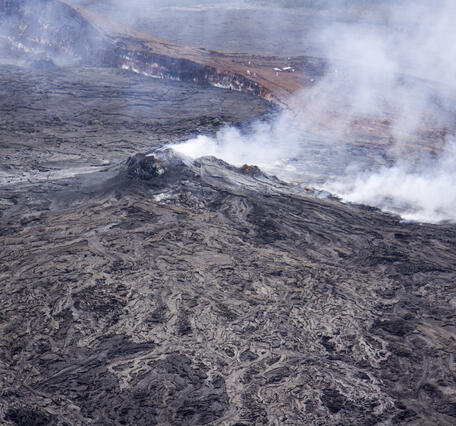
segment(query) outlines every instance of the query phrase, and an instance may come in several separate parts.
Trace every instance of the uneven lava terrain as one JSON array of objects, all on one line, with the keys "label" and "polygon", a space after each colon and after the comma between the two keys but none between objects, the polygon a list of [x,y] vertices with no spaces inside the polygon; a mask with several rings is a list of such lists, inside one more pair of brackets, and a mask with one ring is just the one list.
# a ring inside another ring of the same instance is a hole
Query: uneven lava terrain
[{"label": "uneven lava terrain", "polygon": [[[343,204],[335,198],[280,182],[251,164],[238,169],[209,156],[190,163],[165,147],[199,133],[212,133],[222,125],[270,117],[272,107],[261,98],[237,91],[218,89],[196,82],[153,80],[121,69],[121,63],[94,63],[81,40],[59,38],[58,48],[51,42],[74,30],[83,36],[81,16],[76,13],[56,33],[42,20],[50,38],[38,38],[55,54],[63,50],[74,59],[62,67],[32,52],[25,67],[23,53],[13,52],[16,65],[0,65],[0,351],[0,424],[5,425],[164,425],[308,425],[389,425],[452,425],[456,423],[456,288],[456,228],[452,224],[432,225],[408,223],[369,207]],[[27,29],[12,45],[29,49],[37,39],[21,21],[16,28]],[[159,58],[171,68],[155,72],[186,73],[188,62],[168,62],[169,56]],[[141,40],[126,39],[110,52],[125,54],[129,42],[136,49]],[[15,2],[0,0],[0,6],[13,13]],[[217,73],[238,82],[236,74]]]},{"label": "uneven lava terrain", "polygon": [[[144,79],[113,70],[85,68],[76,73],[54,70],[55,74],[10,66],[1,68],[2,89],[1,120],[2,154],[0,276],[2,281],[0,319],[0,422],[6,425],[85,424],[291,424],[454,424],[456,419],[455,336],[456,231],[453,226],[402,223],[400,219],[366,207],[345,205],[333,198],[320,199],[315,192],[302,193],[251,166],[237,169],[210,157],[189,165],[161,146],[196,130],[209,132],[223,122],[234,122],[267,112],[266,103],[248,95],[178,83]],[[131,154],[155,146],[153,155]]]},{"label": "uneven lava terrain", "polygon": [[[251,47],[258,54],[234,53],[202,47],[192,47],[165,40],[156,36],[110,20],[96,12],[106,7],[106,2],[100,0],[98,8],[93,6],[92,1],[44,0],[0,0],[0,49],[20,58],[48,58],[80,64],[129,70],[140,75],[163,79],[190,82],[205,87],[211,86],[255,95],[282,108],[290,108],[299,120],[305,121],[308,108],[314,104],[312,92],[321,82],[339,73],[348,80],[348,63],[354,58],[347,58],[348,62],[337,69],[324,58],[312,56],[271,56],[255,47],[258,43],[251,44],[248,37],[235,31],[231,36],[245,39],[241,44],[245,50]],[[344,128],[344,135],[349,143],[357,147],[369,147],[386,150],[394,145],[398,135],[402,140],[404,154],[412,156],[438,152],[445,144],[445,139],[456,136],[456,130],[454,126],[456,113],[448,106],[448,102],[434,101],[431,109],[436,111],[435,115],[429,110],[411,138],[397,131],[396,124],[401,118],[397,110],[389,106],[372,114],[352,114],[344,107],[336,106],[320,112],[315,124],[319,130],[334,133],[337,129]],[[420,92],[427,93],[436,99],[451,99],[450,90],[435,83],[408,76],[401,76],[402,83]],[[169,31],[178,32],[182,24],[178,21],[167,25]],[[293,26],[288,34],[303,31],[295,20]],[[155,29],[154,23],[147,21],[138,28]],[[307,27],[311,19],[305,16],[302,26]],[[257,18],[252,25],[261,26],[261,18]],[[77,3],[92,5],[88,10]],[[296,33],[291,43],[296,46]],[[282,42],[286,32],[277,39]],[[323,90],[318,96],[327,96]],[[291,49],[296,54],[301,50]],[[214,31],[215,22],[209,32]],[[257,37],[264,39],[260,32]]]},{"label": "uneven lava terrain", "polygon": [[0,66],[0,132],[2,156],[0,167],[0,183],[11,183],[31,179],[46,180],[57,175],[61,177],[89,172],[123,159],[139,151],[184,139],[201,132],[210,132],[221,125],[243,121],[268,113],[270,106],[261,99],[240,93],[188,84],[146,78],[116,69],[88,67],[58,67],[51,61],[37,60],[29,63],[27,67],[12,65]]}]

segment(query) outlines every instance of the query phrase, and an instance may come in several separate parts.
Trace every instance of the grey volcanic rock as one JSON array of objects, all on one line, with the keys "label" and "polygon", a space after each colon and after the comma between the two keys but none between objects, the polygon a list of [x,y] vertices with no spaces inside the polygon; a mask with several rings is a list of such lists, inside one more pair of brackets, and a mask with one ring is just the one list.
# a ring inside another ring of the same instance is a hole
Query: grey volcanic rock
[{"label": "grey volcanic rock", "polygon": [[127,172],[128,176],[134,179],[147,180],[158,177],[164,174],[165,170],[162,166],[161,161],[152,155],[137,154],[127,160]]},{"label": "grey volcanic rock", "polygon": [[253,97],[178,83],[145,80],[117,71],[85,68],[79,74],[60,71],[51,77],[19,67],[2,67],[1,127],[2,151],[0,198],[0,423],[5,425],[170,424],[182,425],[319,424],[432,424],[451,425],[456,422],[455,330],[456,230],[454,226],[405,223],[398,218],[363,206],[346,205],[333,198],[319,199],[310,191],[303,193],[249,165],[239,169],[209,156],[190,163],[161,147],[196,131],[210,132],[225,122],[234,122],[266,112],[267,105]]},{"label": "grey volcanic rock", "polygon": [[[32,413],[46,425],[67,421],[73,424],[312,424],[338,424],[421,423],[451,424],[455,417],[450,357],[454,347],[454,309],[450,304],[454,283],[456,233],[453,227],[407,224],[374,210],[301,195],[275,179],[251,176],[210,157],[188,166],[167,152],[162,156],[165,173],[145,179],[132,179],[122,171],[94,174],[90,179],[95,185],[20,198],[21,214],[3,216],[2,280],[2,409],[4,420],[16,425]],[[45,198],[48,208],[34,207]]]},{"label": "grey volcanic rock", "polygon": [[0,69],[0,136],[3,160],[0,164],[0,182],[11,183],[33,179],[47,180],[55,178],[90,172],[127,159],[136,152],[178,141],[199,133],[210,133],[222,125],[248,120],[268,112],[270,105],[263,100],[244,94],[176,82],[162,81],[134,76],[128,72],[104,68],[65,66],[51,72],[34,67],[3,65]]}]

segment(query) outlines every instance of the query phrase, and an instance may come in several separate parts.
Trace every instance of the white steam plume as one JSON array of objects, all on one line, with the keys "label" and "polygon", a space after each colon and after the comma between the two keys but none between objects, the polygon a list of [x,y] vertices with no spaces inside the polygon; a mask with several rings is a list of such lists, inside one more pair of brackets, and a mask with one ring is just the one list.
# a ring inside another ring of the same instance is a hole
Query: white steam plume
[{"label": "white steam plume", "polygon": [[[317,184],[342,196],[345,200],[373,205],[399,214],[408,219],[431,222],[456,221],[456,196],[452,196],[456,181],[456,156],[453,141],[448,140],[446,148],[437,160],[422,160],[417,164],[394,155],[398,146],[415,143],[423,128],[446,128],[454,122],[456,55],[456,32],[452,24],[456,15],[456,3],[444,0],[438,2],[410,1],[384,9],[383,14],[370,21],[361,19],[358,23],[334,21],[315,33],[313,40],[329,60],[328,72],[315,86],[298,94],[294,102],[300,105],[302,111],[294,126],[292,117],[285,112],[270,124],[259,123],[248,133],[233,128],[223,129],[213,138],[201,136],[175,148],[191,156],[214,155],[236,165],[254,163],[283,178]],[[349,138],[350,120],[360,117],[387,117],[391,124],[388,137],[397,144],[388,154],[394,161],[387,163],[380,158],[363,159]],[[329,127],[322,117],[332,117]]]},{"label": "white steam plume", "polygon": [[300,154],[298,141],[301,136],[300,129],[293,125],[290,114],[281,114],[277,119],[270,122],[257,122],[246,132],[234,127],[226,127],[222,129],[213,137],[201,135],[183,144],[172,145],[175,150],[191,158],[196,158],[209,155],[220,158],[234,165],[240,165],[253,162],[258,165],[269,169],[275,164]]},{"label": "white steam plume", "polygon": [[346,176],[340,179],[331,181],[326,184],[326,189],[339,195],[347,201],[372,205],[394,213],[399,213],[405,219],[416,221],[437,223],[444,221],[456,222],[456,190],[456,174],[455,170],[456,158],[456,144],[450,143],[439,159],[414,168],[408,163],[400,161],[392,167],[380,169],[374,172],[362,172],[353,176]]}]

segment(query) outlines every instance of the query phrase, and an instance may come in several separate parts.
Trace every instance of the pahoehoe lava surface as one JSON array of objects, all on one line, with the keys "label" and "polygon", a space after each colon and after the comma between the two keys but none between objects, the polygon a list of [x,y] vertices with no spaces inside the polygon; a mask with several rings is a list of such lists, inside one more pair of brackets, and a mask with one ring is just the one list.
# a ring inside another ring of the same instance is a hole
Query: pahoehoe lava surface
[{"label": "pahoehoe lava surface", "polygon": [[[160,146],[199,127],[209,132],[224,121],[233,122],[266,112],[266,105],[257,99],[237,93],[197,88],[188,84],[146,80],[116,71],[87,68],[78,74],[66,72],[50,78],[20,67],[3,67],[1,75],[3,92],[13,85],[18,91],[2,99],[3,180],[0,190],[0,266],[1,290],[0,329],[0,422],[7,425],[70,424],[239,424],[454,424],[456,418],[455,337],[455,308],[456,232],[452,225],[411,224],[367,207],[345,205],[333,198],[320,199],[311,191],[303,193],[251,167],[237,169],[210,157],[188,164]],[[224,114],[209,115],[215,103],[226,107]],[[154,146],[153,155],[130,154]],[[137,109],[130,120],[129,107]]]},{"label": "pahoehoe lava surface", "polygon": [[49,180],[56,176],[61,177],[90,171],[122,159],[138,151],[187,138],[200,132],[207,133],[222,125],[251,119],[267,112],[269,107],[265,101],[247,95],[224,90],[200,87],[183,83],[158,80],[141,77],[133,78],[130,72],[106,68],[84,67],[58,67],[51,61],[32,61],[28,67],[9,65],[0,66],[0,136],[3,161],[0,165],[0,183],[11,183],[30,179]]},{"label": "pahoehoe lava surface", "polygon": [[[229,125],[271,115],[270,104],[247,94],[174,81],[153,80],[116,69],[77,65],[60,67],[44,56],[20,67],[21,55],[14,65],[0,65],[0,423],[4,425],[152,425],[260,425],[264,424],[367,425],[451,425],[456,423],[456,288],[456,229],[452,224],[432,225],[408,223],[369,207],[347,205],[310,189],[305,192],[265,174],[252,164],[238,169],[214,158],[203,158],[191,163],[165,148],[167,144]],[[366,143],[365,155],[376,155]],[[14,3],[0,0],[2,8]]]}]

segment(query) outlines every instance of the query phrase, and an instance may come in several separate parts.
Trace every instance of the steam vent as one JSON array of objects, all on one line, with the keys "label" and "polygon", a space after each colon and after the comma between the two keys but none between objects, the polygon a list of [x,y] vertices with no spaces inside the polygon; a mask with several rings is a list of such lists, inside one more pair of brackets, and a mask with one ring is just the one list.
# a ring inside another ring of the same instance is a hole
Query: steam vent
[{"label": "steam vent", "polygon": [[63,425],[415,425],[455,425],[456,419],[456,187],[454,19],[456,6],[450,1],[335,1],[230,0],[218,3],[193,0],[122,2],[118,0],[0,0],[0,395],[0,425]]}]

